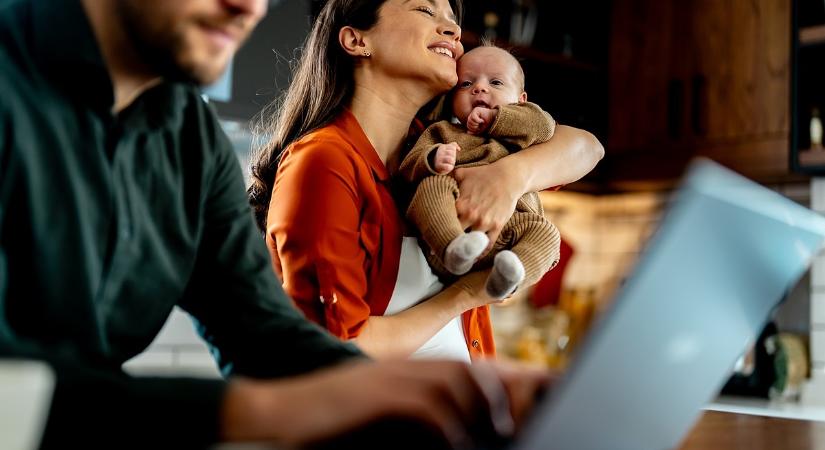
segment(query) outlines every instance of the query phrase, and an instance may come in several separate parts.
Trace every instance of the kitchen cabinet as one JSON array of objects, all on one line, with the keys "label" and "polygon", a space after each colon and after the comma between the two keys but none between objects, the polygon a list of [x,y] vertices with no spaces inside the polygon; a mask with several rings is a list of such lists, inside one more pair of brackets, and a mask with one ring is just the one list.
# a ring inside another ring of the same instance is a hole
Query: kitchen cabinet
[{"label": "kitchen cabinet", "polygon": [[[468,50],[478,45],[483,37],[508,50],[519,60],[525,72],[526,89],[529,100],[538,104],[552,115],[560,123],[585,129],[605,140],[607,133],[607,69],[611,0],[590,0],[586,2],[556,2],[479,0],[465,3],[466,12],[462,26],[462,42]],[[523,25],[521,32],[513,29],[518,22]],[[535,23],[535,29],[523,24]]]},{"label": "kitchen cabinet", "polygon": [[[791,163],[795,171],[808,174],[821,175],[825,174],[825,150],[821,142],[821,125],[825,110],[825,45],[825,2],[818,0],[795,0],[795,37],[793,49],[793,71],[792,134],[792,154]],[[819,124],[815,123],[815,116],[819,116]]]},{"label": "kitchen cabinet", "polygon": [[[662,163],[681,164],[694,154],[708,156],[740,172],[756,178],[782,175],[788,172],[790,97],[791,0],[615,0],[613,10],[609,71],[610,85],[609,130],[607,146],[610,160],[633,160],[634,166],[653,171],[663,168]],[[621,170],[612,176],[622,177]]]}]

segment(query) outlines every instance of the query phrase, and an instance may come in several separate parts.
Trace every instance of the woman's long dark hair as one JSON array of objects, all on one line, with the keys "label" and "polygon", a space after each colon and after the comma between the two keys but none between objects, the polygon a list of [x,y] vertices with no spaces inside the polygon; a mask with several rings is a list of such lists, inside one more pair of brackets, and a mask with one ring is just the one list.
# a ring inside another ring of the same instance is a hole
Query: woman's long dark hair
[{"label": "woman's long dark hair", "polygon": [[[320,12],[310,33],[305,42],[302,53],[287,91],[263,110],[259,119],[258,132],[266,140],[256,151],[251,163],[251,183],[247,191],[259,228],[265,232],[267,215],[277,166],[282,152],[289,144],[307,134],[328,124],[341,113],[350,100],[354,89],[354,59],[341,48],[338,41],[338,32],[347,25],[360,30],[369,30],[377,23],[379,10],[386,0],[328,0]],[[462,14],[462,0],[449,0],[459,21]]]}]

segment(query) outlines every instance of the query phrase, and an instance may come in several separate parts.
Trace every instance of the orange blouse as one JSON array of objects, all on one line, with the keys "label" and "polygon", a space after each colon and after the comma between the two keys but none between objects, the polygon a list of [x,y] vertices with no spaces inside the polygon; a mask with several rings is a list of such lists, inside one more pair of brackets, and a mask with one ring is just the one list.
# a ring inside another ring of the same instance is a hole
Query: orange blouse
[{"label": "orange blouse", "polygon": [[[397,278],[403,233],[403,222],[390,191],[390,175],[355,118],[349,111],[345,111],[330,124],[293,143],[285,150],[277,172],[267,220],[267,243],[274,265],[285,290],[309,319],[323,325],[333,334],[345,340],[358,336],[369,317],[383,315],[391,298]],[[466,342],[472,357],[495,355],[495,350],[488,306],[463,312],[462,318]]]}]

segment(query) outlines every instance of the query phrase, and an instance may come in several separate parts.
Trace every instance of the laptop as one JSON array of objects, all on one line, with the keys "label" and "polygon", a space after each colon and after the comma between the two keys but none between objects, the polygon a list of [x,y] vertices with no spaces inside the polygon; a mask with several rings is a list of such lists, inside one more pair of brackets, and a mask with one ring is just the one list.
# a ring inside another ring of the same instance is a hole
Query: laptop
[{"label": "laptop", "polygon": [[669,449],[678,446],[705,406],[716,395],[732,372],[736,360],[757,337],[772,311],[803,274],[825,238],[825,218],[710,161],[701,159],[693,163],[672,201],[656,233],[647,244],[632,274],[616,293],[609,309],[599,317],[566,374],[538,405],[526,427],[510,448],[521,450],[622,450]]}]

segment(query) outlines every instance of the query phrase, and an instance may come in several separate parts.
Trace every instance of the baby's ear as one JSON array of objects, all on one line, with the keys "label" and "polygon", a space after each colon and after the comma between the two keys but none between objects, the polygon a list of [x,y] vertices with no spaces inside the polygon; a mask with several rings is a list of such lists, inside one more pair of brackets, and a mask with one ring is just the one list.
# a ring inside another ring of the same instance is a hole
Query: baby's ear
[{"label": "baby's ear", "polygon": [[521,103],[525,103],[527,100],[527,94],[526,92],[522,92],[519,96],[518,102]]}]

